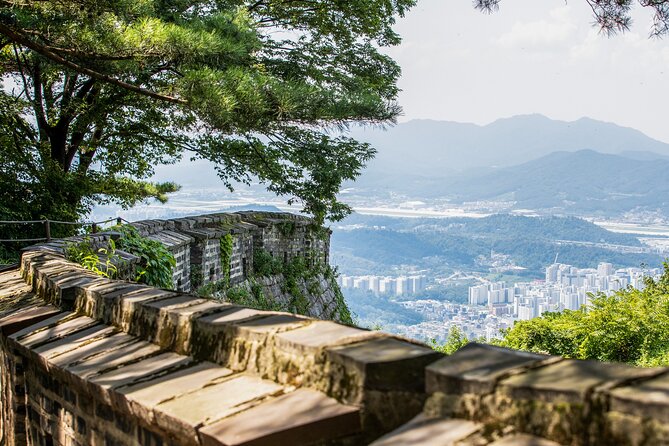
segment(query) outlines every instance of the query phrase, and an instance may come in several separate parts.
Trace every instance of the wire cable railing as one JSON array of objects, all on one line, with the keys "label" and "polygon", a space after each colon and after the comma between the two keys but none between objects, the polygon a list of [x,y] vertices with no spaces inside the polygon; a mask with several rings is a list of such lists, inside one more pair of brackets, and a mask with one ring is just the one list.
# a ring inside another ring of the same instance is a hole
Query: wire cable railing
[{"label": "wire cable railing", "polygon": [[0,239],[0,242],[18,242],[37,242],[44,241],[48,242],[52,240],[51,233],[51,224],[57,224],[78,226],[85,227],[91,227],[91,233],[97,233],[100,225],[106,224],[114,221],[119,225],[124,222],[129,223],[128,221],[120,217],[103,220],[105,221],[73,222],[47,219],[37,220],[0,220],[0,225],[15,225],[36,224],[40,224],[44,225],[44,237],[36,238],[8,239]]}]

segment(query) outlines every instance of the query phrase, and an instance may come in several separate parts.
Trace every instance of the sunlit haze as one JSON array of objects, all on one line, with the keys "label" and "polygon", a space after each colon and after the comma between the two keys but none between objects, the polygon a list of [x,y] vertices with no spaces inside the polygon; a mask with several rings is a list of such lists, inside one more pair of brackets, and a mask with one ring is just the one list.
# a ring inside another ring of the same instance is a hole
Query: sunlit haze
[{"label": "sunlit haze", "polygon": [[498,118],[521,114],[540,113],[554,119],[571,121],[584,116],[635,128],[654,138],[669,142],[669,133],[663,99],[669,96],[669,46],[665,40],[648,37],[651,24],[651,16],[637,4],[631,31],[607,39],[593,24],[592,14],[584,0],[503,0],[499,12],[488,15],[474,9],[470,1],[421,0],[396,26],[404,43],[387,51],[402,67],[403,75],[399,85],[403,90],[398,98],[405,111],[400,121],[421,118],[486,124]]}]

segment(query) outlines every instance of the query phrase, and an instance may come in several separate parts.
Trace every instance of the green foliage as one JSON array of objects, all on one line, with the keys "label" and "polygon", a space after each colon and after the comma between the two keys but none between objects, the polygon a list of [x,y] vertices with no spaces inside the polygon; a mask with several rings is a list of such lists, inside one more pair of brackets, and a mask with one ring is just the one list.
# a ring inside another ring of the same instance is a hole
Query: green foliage
[{"label": "green foliage", "polygon": [[141,236],[135,227],[128,225],[123,225],[113,228],[123,235],[118,242],[118,247],[140,258],[140,262],[137,268],[137,274],[135,281],[157,287],[167,289],[173,289],[173,269],[176,265],[176,261],[174,257],[164,245],[159,242]]},{"label": "green foliage", "polygon": [[431,345],[434,350],[438,351],[447,355],[451,355],[464,346],[470,342],[466,336],[458,326],[452,326],[450,330],[447,338],[444,344],[440,345],[433,339],[431,341]]},{"label": "green foliage", "polygon": [[233,236],[229,233],[219,239],[220,253],[221,264],[221,268],[223,275],[223,280],[228,284],[230,280],[231,261],[233,249]]},{"label": "green foliage", "polygon": [[294,234],[296,229],[296,225],[294,221],[288,220],[280,222],[276,226],[280,233],[285,237],[292,237]]},{"label": "green foliage", "polygon": [[253,266],[254,274],[261,277],[267,277],[283,273],[283,265],[281,260],[275,258],[268,252],[262,249],[254,249]]},{"label": "green foliage", "polygon": [[201,265],[190,264],[190,280],[191,288],[197,291],[202,286],[203,278],[203,273]]},{"label": "green foliage", "polygon": [[393,30],[395,19],[415,4],[415,0],[291,1],[215,1],[110,0],[75,2],[51,0],[0,2],[0,76],[3,82],[0,97],[0,218],[24,219],[49,218],[75,222],[97,204],[113,202],[127,207],[151,198],[162,201],[179,186],[149,181],[156,165],[177,163],[185,153],[213,162],[223,183],[232,189],[234,183],[260,180],[268,189],[303,205],[303,209],[318,219],[343,217],[351,209],[336,198],[342,182],[354,179],[376,152],[368,144],[333,135],[332,129],[344,129],[354,123],[384,123],[393,121],[401,111],[395,101],[400,68],[379,47],[397,45],[401,40]]},{"label": "green foliage", "polygon": [[507,347],[530,351],[559,355],[570,358],[623,362],[644,366],[669,366],[669,264],[665,263],[665,272],[657,282],[649,278],[645,289],[641,291],[631,288],[621,290],[610,296],[600,294],[591,296],[591,304],[579,310],[545,314],[541,317],[526,321],[519,321],[510,329],[506,331],[503,339],[500,344]]},{"label": "green foliage", "polygon": [[[353,326],[354,322],[343,295],[336,282],[336,272],[328,265],[318,262],[311,266],[307,265],[306,258],[298,256],[285,263],[272,257],[268,252],[258,248],[254,253],[254,275],[248,279],[248,285],[229,287],[229,281],[225,279],[198,288],[198,294],[205,297],[212,297],[221,298],[231,302],[259,309],[290,312],[299,314],[310,315],[312,303],[308,296],[321,296],[324,291],[321,286],[320,278],[324,277],[335,296],[335,305],[328,317]],[[290,296],[290,300],[284,304],[264,295],[258,278],[282,275],[281,287],[282,292]],[[302,289],[306,288],[308,295]]]},{"label": "green foliage", "polygon": [[116,253],[116,248],[115,243],[111,238],[108,242],[108,248],[102,247],[95,250],[90,239],[87,238],[80,242],[67,244],[65,248],[65,254],[66,258],[103,277],[114,279],[118,274],[118,268],[116,264],[121,260]]},{"label": "green foliage", "polygon": [[288,305],[289,312],[301,314],[308,314],[311,306],[309,299],[305,296],[300,287],[301,281],[307,281],[313,278],[314,270],[308,270],[303,257],[296,257],[284,264],[282,273],[284,278],[282,285],[282,290],[292,296]]}]

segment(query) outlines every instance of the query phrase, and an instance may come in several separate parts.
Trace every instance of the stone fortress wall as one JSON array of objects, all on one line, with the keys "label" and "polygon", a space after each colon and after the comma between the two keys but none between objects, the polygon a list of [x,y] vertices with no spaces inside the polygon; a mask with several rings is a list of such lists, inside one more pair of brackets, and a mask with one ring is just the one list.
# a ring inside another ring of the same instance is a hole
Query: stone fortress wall
[{"label": "stone fortress wall", "polygon": [[162,243],[173,253],[177,262],[173,278],[175,290],[190,292],[193,287],[192,280],[197,281],[197,285],[205,285],[222,279],[220,240],[228,234],[232,237],[233,248],[230,263],[230,280],[232,285],[241,283],[253,273],[253,255],[256,250],[263,249],[274,257],[287,262],[296,256],[309,257],[317,257],[326,263],[329,261],[329,245],[330,233],[328,229],[316,226],[311,219],[290,213],[247,211],[249,212],[223,213],[163,220],[147,220],[131,223],[144,236]]},{"label": "stone fortress wall", "polygon": [[57,246],[32,248],[23,255],[20,267],[0,272],[0,442],[3,446],[28,445],[343,445],[481,445],[504,446],[609,445],[669,445],[669,368],[642,369],[619,364],[571,360],[472,343],[447,358],[419,343],[382,333],[286,313],[262,311],[204,299],[179,291],[162,290],[130,282],[102,278],[64,259]]}]

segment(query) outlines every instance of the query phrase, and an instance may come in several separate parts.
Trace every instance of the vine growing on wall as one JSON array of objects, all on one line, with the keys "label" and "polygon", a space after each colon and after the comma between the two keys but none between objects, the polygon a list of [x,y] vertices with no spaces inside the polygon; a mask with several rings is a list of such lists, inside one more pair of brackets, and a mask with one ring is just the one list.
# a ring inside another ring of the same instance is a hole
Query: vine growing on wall
[{"label": "vine growing on wall", "polygon": [[234,241],[232,235],[228,233],[224,236],[220,238],[219,242],[220,248],[221,270],[223,275],[223,279],[227,285],[230,283],[230,279],[231,261],[233,250]]}]

